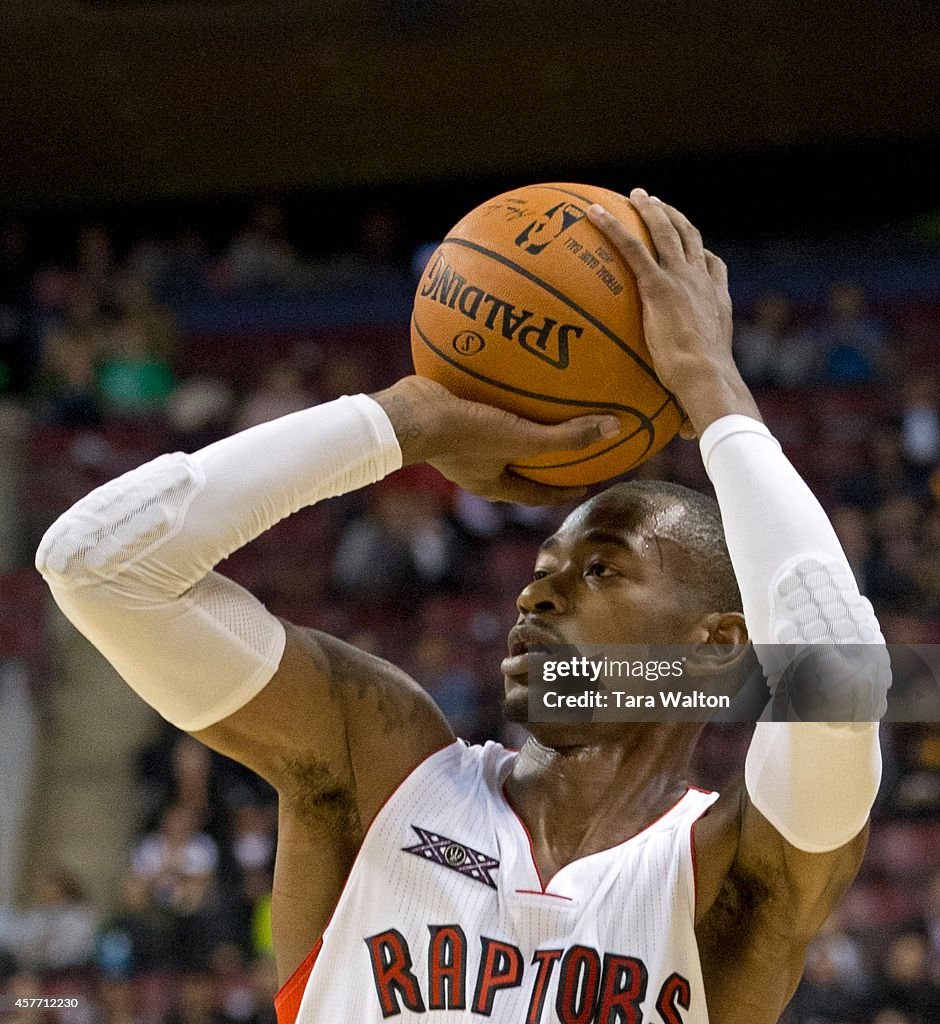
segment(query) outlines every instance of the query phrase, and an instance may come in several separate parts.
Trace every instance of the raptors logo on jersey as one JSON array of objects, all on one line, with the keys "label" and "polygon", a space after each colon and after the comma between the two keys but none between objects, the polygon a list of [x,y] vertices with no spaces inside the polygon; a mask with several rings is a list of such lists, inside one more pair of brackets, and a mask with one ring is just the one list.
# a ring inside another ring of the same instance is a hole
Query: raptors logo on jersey
[{"label": "raptors logo on jersey", "polygon": [[484,1019],[511,1024],[708,1024],[694,925],[694,865],[691,827],[718,796],[692,789],[655,823],[619,846],[576,860],[545,881],[538,876],[526,828],[508,803],[502,787],[515,754],[494,743],[472,748],[459,740],[428,758],[398,788],[371,825],[331,920],[316,947],[276,997],[279,1024],[370,1024],[386,1020],[439,1024]]}]

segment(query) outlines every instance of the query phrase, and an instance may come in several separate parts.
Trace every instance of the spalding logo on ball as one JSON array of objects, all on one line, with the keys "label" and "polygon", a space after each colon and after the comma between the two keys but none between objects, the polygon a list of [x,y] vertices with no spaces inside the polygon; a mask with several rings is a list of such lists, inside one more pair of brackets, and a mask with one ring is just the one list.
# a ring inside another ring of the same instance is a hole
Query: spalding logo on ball
[{"label": "spalding logo on ball", "polygon": [[601,203],[652,249],[645,227],[625,196],[601,188],[574,184],[546,184],[523,187],[488,200],[461,219],[432,255],[416,290],[411,332],[415,371],[441,383],[458,396],[496,406],[540,422],[556,422],[582,414],[613,413],[621,420],[622,434],[580,452],[556,452],[513,467],[519,474],[544,483],[567,486],[595,483],[626,472],[662,448],[678,431],[683,417],[674,397],[658,382],[643,336],[641,305],[632,272],[585,215],[591,203]]}]

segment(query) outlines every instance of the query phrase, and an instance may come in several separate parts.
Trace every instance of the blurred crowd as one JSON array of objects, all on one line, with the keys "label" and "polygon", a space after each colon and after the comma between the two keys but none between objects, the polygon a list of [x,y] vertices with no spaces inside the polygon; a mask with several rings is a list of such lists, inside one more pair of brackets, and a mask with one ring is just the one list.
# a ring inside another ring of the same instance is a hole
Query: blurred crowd
[{"label": "blurred crowd", "polygon": [[[168,448],[192,449],[225,434],[345,393],[375,390],[408,369],[405,325],[354,324],[281,334],[194,336],[180,327],[187,301],[235,294],[289,297],[342,278],[329,259],[305,260],[289,238],[280,206],[263,202],[231,237],[213,247],[195,230],[122,240],[97,223],[80,230],[72,256],[54,263],[35,254],[27,228],[10,224],[0,232],[0,395],[18,414],[19,468],[0,474],[20,527],[2,538],[4,568],[26,566],[40,534],[52,518],[93,486]],[[252,775],[167,727],[138,760],[139,831],[109,909],[92,906],[68,870],[44,873],[24,908],[0,908],[0,984],[17,993],[83,990],[94,995],[94,1010],[74,1011],[71,1024],[240,1024],[270,1022],[275,981],[271,958],[270,895],[276,827],[275,794]],[[828,509],[864,593],[872,598],[889,642],[940,643],[940,402],[936,334],[924,336],[918,310],[876,306],[853,281],[836,281],[821,308],[796,306],[781,290],[742,310],[734,328],[737,359],[774,432]],[[402,665],[434,695],[460,736],[519,740],[500,720],[498,668],[516,594],[529,577],[536,547],[564,511],[491,505],[459,490],[427,467],[412,467],[369,489],[297,514],[221,566],[282,616],[335,633]],[[923,1024],[940,1018],[940,730],[927,725],[884,729],[886,770],[868,857],[856,886],[809,951],[807,974],[785,1019],[788,1024]],[[398,249],[395,218],[385,210],[363,220],[358,249],[342,254],[343,275],[408,275],[413,271]],[[718,787],[745,756],[747,730],[709,727],[699,751],[699,783]],[[695,445],[676,442],[642,467],[640,474],[708,489]]]},{"label": "blurred crowd", "polygon": [[34,900],[23,910],[0,911],[0,974],[7,992],[22,995],[59,993],[82,1000],[77,1008],[64,1013],[65,1020],[127,1024],[156,1021],[172,1024],[274,1024],[273,998],[277,988],[271,941],[270,911],[277,809],[275,794],[256,777],[221,757],[214,762],[207,747],[166,729],[157,745],[142,751],[139,767],[141,832],[128,857],[112,906],[105,911],[91,904],[77,880],[61,867],[38,876]]}]

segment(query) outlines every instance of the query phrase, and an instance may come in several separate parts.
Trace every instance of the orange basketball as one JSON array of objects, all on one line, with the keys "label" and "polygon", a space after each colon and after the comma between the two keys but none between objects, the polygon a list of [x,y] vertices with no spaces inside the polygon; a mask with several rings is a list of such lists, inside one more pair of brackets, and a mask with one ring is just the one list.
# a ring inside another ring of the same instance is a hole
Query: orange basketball
[{"label": "orange basketball", "polygon": [[415,371],[441,383],[458,396],[487,403],[540,422],[555,422],[581,414],[614,413],[622,423],[622,434],[578,453],[559,451],[513,467],[522,476],[553,485],[583,485],[605,480],[634,468],[665,445],[677,432],[683,418],[676,402],[657,380],[643,336],[641,307],[634,277],[622,259],[585,215],[594,201],[603,205],[651,248],[647,229],[624,196],[602,188],[573,184],[530,185],[498,196],[471,211],[452,230],[432,255],[417,288],[411,328]]}]

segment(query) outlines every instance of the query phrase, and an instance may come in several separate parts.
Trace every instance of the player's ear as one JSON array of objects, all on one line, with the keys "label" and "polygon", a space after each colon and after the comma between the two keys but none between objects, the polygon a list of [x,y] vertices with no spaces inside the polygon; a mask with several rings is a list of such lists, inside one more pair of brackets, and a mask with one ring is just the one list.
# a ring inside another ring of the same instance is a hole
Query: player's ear
[{"label": "player's ear", "polygon": [[705,618],[709,629],[709,643],[743,645],[747,644],[749,637],[743,613],[737,612],[728,612],[724,613],[713,613]]},{"label": "player's ear", "polygon": [[750,647],[748,634],[743,614],[738,612],[711,613],[703,617],[693,631],[692,641],[694,645],[686,663],[686,672],[691,675],[716,675],[733,670],[743,661]]},{"label": "player's ear", "polygon": [[709,613],[702,616],[692,629],[689,642],[699,644],[747,644],[749,637],[743,614],[739,612],[725,612],[721,613]]}]

